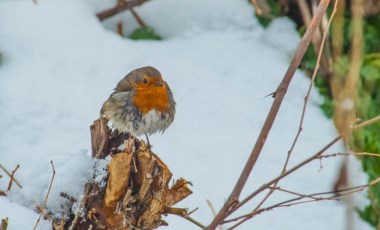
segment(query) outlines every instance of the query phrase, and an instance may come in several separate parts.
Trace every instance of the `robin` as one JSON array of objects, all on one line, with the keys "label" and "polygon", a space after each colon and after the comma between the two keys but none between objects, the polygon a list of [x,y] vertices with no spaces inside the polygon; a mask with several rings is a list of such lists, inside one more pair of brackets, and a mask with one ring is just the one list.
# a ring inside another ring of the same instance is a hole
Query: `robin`
[{"label": "robin", "polygon": [[148,66],[133,70],[124,77],[117,85],[113,92],[103,105],[100,114],[112,122],[113,127],[120,132],[127,132],[135,136],[140,136],[145,134],[150,148],[148,135],[158,132],[164,132],[170,126],[174,119],[175,111],[175,102],[171,91],[167,83],[163,80],[160,72],[152,67]]}]

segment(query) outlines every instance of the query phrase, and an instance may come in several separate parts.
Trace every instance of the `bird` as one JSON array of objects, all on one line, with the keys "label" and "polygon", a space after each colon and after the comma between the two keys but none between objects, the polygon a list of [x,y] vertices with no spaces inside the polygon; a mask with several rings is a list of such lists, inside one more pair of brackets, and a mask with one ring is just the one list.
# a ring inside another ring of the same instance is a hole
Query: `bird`
[{"label": "bird", "polygon": [[104,102],[99,115],[112,122],[112,127],[123,133],[129,133],[135,136],[145,135],[148,143],[149,150],[150,150],[149,135],[159,132],[164,132],[172,123],[174,119],[176,102],[173,97],[173,94],[168,84],[164,81],[160,72],[156,68],[149,66],[134,69],[130,72],[122,79],[118,83],[116,87],[108,99]]}]

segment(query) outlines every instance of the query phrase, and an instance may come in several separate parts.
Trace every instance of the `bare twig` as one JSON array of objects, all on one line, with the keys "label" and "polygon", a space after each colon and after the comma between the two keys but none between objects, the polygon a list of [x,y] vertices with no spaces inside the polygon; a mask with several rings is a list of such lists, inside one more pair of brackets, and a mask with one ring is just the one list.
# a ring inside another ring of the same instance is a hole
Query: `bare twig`
[{"label": "bare twig", "polygon": [[118,4],[114,7],[96,14],[99,19],[100,20],[102,21],[103,20],[113,16],[116,14],[129,9],[135,6],[141,5],[142,4],[148,1],[149,0],[131,0],[129,1],[123,1]]},{"label": "bare twig", "polygon": [[301,132],[302,132],[304,120],[308,103],[311,91],[320,66],[320,63],[322,55],[324,48],[324,46],[330,26],[336,12],[338,0],[335,1],[335,2],[333,11],[329,20],[327,26],[323,32],[323,35],[319,49],[317,59],[316,66],[313,72],[312,76],[306,95],[304,99],[304,103],[303,107],[300,121],[298,131],[295,137],[291,147],[289,151],[288,152],[287,158],[282,171],[286,171],[287,166],[292,152],[297,142]]},{"label": "bare twig", "polygon": [[78,201],[73,197],[64,192],[60,192],[60,196],[64,198],[70,202],[70,203],[74,203]]},{"label": "bare twig", "polygon": [[8,184],[7,191],[6,189],[7,192],[10,191],[11,187],[12,187],[12,183],[14,180],[14,175],[18,169],[19,167],[19,165],[17,165],[15,169],[12,171],[10,180]]},{"label": "bare twig", "polygon": [[[329,20],[327,25],[323,33],[322,40],[319,36],[314,36],[314,40],[318,38],[318,55],[316,64],[306,95],[304,99],[304,103],[301,116],[300,122],[299,124],[297,133],[289,150],[283,167],[281,173],[284,173],[289,163],[290,157],[297,143],[302,131],[306,113],[307,106],[309,101],[311,90],[314,84],[315,79],[317,75],[320,65],[323,51],[325,46],[326,39],[332,20],[333,19],[336,12],[336,8],[337,6],[338,0],[335,1],[334,9]],[[272,188],[267,194],[260,202],[256,207],[254,210],[258,210],[273,193],[274,191]],[[299,0],[298,3],[301,6],[306,7],[308,6],[304,6],[305,2],[301,4]],[[277,187],[277,183],[276,182],[273,187]]]},{"label": "bare twig", "polygon": [[193,210],[188,212],[188,215],[190,215],[197,211],[199,208],[198,207],[194,209]]},{"label": "bare twig", "polygon": [[208,206],[209,206],[210,209],[213,215],[214,216],[218,215],[217,214],[215,209],[213,205],[210,200],[207,199],[206,201]]},{"label": "bare twig", "polygon": [[8,225],[9,221],[7,216],[6,218],[2,219],[1,222],[0,226],[0,230],[7,230]]},{"label": "bare twig", "polygon": [[289,85],[293,77],[296,70],[300,63],[309,43],[313,36],[323,16],[330,1],[328,0],[322,0],[318,8],[317,12],[313,18],[311,23],[308,27],[302,39],[295,55],[282,81],[276,91],[273,103],[266,120],[255,145],[243,170],[232,192],[222,208],[217,215],[206,229],[211,230],[215,229],[227,215],[229,215],[232,207],[236,205],[239,199],[242,190],[258,158],[264,145],[278,112]]},{"label": "bare twig", "polygon": [[128,9],[131,11],[131,12],[133,16],[140,26],[140,27],[145,28],[146,26],[146,25],[139,15],[137,13],[133,8],[132,6],[131,8]]},{"label": "bare twig", "polygon": [[44,202],[41,208],[42,208],[42,210],[38,219],[34,227],[34,230],[36,229],[39,223],[45,209],[47,202],[49,196],[53,181],[54,181],[55,174],[55,170],[54,165],[52,160],[51,162],[52,170],[53,172],[51,180],[49,186]]},{"label": "bare twig", "polygon": [[368,126],[380,121],[380,115],[378,116],[377,116],[361,123],[357,125],[355,125],[351,128],[355,130],[357,129],[360,129],[364,127]]},{"label": "bare twig", "polygon": [[[240,202],[232,209],[230,213],[234,212],[257,195],[263,191],[269,188],[274,184],[275,184],[282,179],[300,168],[312,161],[317,159],[321,159],[323,153],[337,142],[342,138],[341,136],[337,136],[334,140],[329,143],[323,148],[312,156],[308,158],[300,163],[296,165],[282,174],[271,180],[265,184],[260,187]],[[367,121],[365,121],[357,125],[352,127],[353,129],[357,129],[365,127],[371,125],[380,120],[377,116]],[[254,211],[258,211],[257,206]]]},{"label": "bare twig", "polygon": [[380,154],[376,153],[360,152],[354,152],[350,153],[341,153],[325,154],[320,156],[320,158],[326,158],[340,156],[367,156],[380,157]]},{"label": "bare twig", "polygon": [[181,212],[172,212],[168,214],[172,214],[183,218],[191,222],[196,225],[202,229],[206,228],[204,227],[207,227],[198,221],[194,219],[188,214],[183,215]]},{"label": "bare twig", "polygon": [[16,178],[12,177],[11,173],[8,172],[10,171],[7,171],[0,163],[0,167],[14,182],[19,186],[17,187],[22,188],[21,184],[18,182]]},{"label": "bare twig", "polygon": [[[213,205],[210,200],[206,199],[208,200],[206,200],[207,204],[211,210],[212,213],[214,217],[217,215],[216,211]],[[218,226],[218,229],[221,230],[223,229],[222,226]]]},{"label": "bare twig", "polygon": [[[263,212],[272,210],[276,208],[287,207],[294,206],[295,205],[313,202],[320,201],[336,200],[340,197],[349,195],[350,194],[362,191],[368,187],[372,186],[380,182],[380,178],[376,178],[378,179],[373,180],[367,184],[348,188],[342,189],[335,191],[323,192],[306,195],[302,195],[296,198],[291,199],[272,205],[268,207],[257,210],[248,214],[244,215],[228,220],[228,222],[236,221],[241,220],[227,230],[230,230],[234,229],[238,226],[250,219],[254,216],[262,213]],[[315,199],[316,196],[322,196],[324,195],[332,195],[327,197],[319,197],[319,199]],[[302,200],[308,198],[310,200]]]},{"label": "bare twig", "polygon": [[[323,32],[323,36],[322,39],[318,38],[319,47],[317,59],[316,66],[312,75],[312,79],[311,79],[307,93],[304,99],[304,103],[301,116],[299,125],[298,130],[291,146],[288,152],[281,174],[285,172],[289,162],[292,153],[297,143],[301,133],[303,129],[303,125],[307,107],[311,91],[313,85],[320,66],[322,55],[325,46],[326,39],[328,32],[328,30],[330,26],[336,12],[336,8],[337,6],[338,0],[336,0],[334,5],[334,9],[330,18],[327,26]],[[259,209],[273,193],[275,191],[271,188],[268,193],[266,195],[255,208],[254,211]],[[276,182],[273,187],[276,187],[278,182]]]},{"label": "bare twig", "polygon": [[302,167],[312,161],[320,158],[321,155],[328,149],[336,143],[341,139],[341,136],[337,136],[336,138],[329,143],[319,151],[310,157],[301,162],[293,167],[282,174],[271,180],[265,184],[260,187],[244,199],[233,208],[232,211],[234,211],[246,203],[254,197],[280,180],[285,177]]},{"label": "bare twig", "polygon": [[269,187],[272,189],[276,190],[290,194],[305,198],[306,197],[311,199],[318,200],[323,199],[320,197],[316,197],[309,195],[307,195],[299,193],[285,189],[284,189],[280,187]]},{"label": "bare twig", "polygon": [[198,221],[189,216],[182,216],[183,218],[191,222],[196,225],[202,229],[206,229],[204,228],[207,227]]}]

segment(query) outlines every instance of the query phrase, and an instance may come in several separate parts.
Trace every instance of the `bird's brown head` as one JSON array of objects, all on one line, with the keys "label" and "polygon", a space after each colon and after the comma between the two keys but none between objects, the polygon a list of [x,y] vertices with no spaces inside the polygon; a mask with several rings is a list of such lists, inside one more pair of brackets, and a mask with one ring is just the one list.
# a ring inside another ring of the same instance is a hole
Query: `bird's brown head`
[{"label": "bird's brown head", "polygon": [[162,78],[161,73],[156,69],[149,66],[145,67],[139,68],[129,73],[124,79],[120,81],[115,89],[115,93],[130,90],[135,92],[133,97],[133,101],[135,105],[142,113],[146,113],[154,108],[158,111],[163,112],[168,110],[170,106],[168,91],[170,90],[167,84]]}]

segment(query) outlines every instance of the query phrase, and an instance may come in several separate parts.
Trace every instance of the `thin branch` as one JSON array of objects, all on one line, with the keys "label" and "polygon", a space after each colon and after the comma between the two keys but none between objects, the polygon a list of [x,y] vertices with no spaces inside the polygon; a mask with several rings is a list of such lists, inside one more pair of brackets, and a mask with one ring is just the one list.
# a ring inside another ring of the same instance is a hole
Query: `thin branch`
[{"label": "thin branch", "polygon": [[10,191],[11,187],[12,187],[12,183],[14,180],[14,175],[18,169],[19,167],[19,163],[13,171],[12,171],[10,180],[8,184],[7,191],[6,189],[7,192]]},{"label": "thin branch", "polygon": [[207,199],[206,201],[208,206],[209,206],[210,209],[214,217],[217,215],[216,211],[213,205],[210,200]]},{"label": "thin branch", "polygon": [[142,19],[133,8],[132,6],[130,9],[129,7],[129,9],[133,16],[140,26],[140,27],[145,28],[146,26],[146,25]]},{"label": "thin branch", "polygon": [[0,168],[15,182],[19,188],[22,188],[21,184],[18,182],[16,178],[12,177],[11,173],[9,173],[0,163]]},{"label": "thin branch", "polygon": [[169,213],[180,217],[181,217],[187,220],[196,225],[202,229],[204,229],[207,227],[198,221],[194,219],[187,214],[188,215],[181,215],[180,213],[172,212],[174,213]]},{"label": "thin branch", "polygon": [[299,193],[285,189],[284,189],[280,187],[271,187],[269,188],[273,189],[283,192],[294,195],[305,198],[309,198],[312,199],[317,200],[324,199],[320,197],[316,197],[312,196]]},{"label": "thin branch", "polygon": [[[206,200],[207,204],[211,210],[212,213],[214,217],[218,214],[217,213],[213,205],[210,200],[206,199],[208,200]],[[220,226],[218,226],[218,228],[219,230],[223,230],[224,229]]]},{"label": "thin branch", "polygon": [[320,158],[326,158],[340,156],[367,156],[380,157],[380,154],[376,153],[360,152],[354,152],[352,153],[337,153],[321,155]]},{"label": "thin branch", "polygon": [[240,196],[240,194],[260,154],[271,129],[289,85],[299,65],[314,34],[317,29],[330,1],[331,0],[321,0],[316,13],[306,31],[302,39],[294,57],[282,81],[276,91],[273,103],[266,120],[254,147],[244,168],[232,192],[222,208],[217,215],[206,229],[211,230],[215,229],[224,218],[229,215],[231,209],[237,202]]},{"label": "thin branch", "polygon": [[34,227],[34,230],[36,229],[38,225],[43,214],[43,212],[45,209],[47,202],[49,196],[53,181],[54,181],[55,174],[55,170],[54,165],[52,160],[51,163],[53,173],[52,176],[48,189],[47,194],[46,194],[44,202],[42,206],[42,211],[41,209],[40,215]]},{"label": "thin branch", "polygon": [[194,209],[193,210],[188,212],[188,215],[190,215],[197,211],[199,208],[198,207]]},{"label": "thin branch", "polygon": [[73,197],[64,192],[60,192],[60,196],[64,198],[70,202],[70,203],[74,203],[78,201]]},{"label": "thin branch", "polygon": [[[276,208],[288,207],[301,204],[319,201],[336,200],[340,197],[359,192],[363,190],[380,182],[380,178],[376,178],[378,179],[373,180],[367,184],[348,188],[342,189],[335,191],[323,192],[302,196],[284,201],[281,202],[262,209],[257,210],[248,214],[237,217],[228,221],[229,222],[236,221],[241,220],[227,230],[231,230],[237,227],[246,221],[259,214],[266,211],[270,211]],[[333,194],[333,195],[329,197],[322,197],[319,199],[301,200],[303,199],[318,196],[325,195],[329,195]]]},{"label": "thin branch", "polygon": [[196,225],[202,229],[206,229],[204,228],[207,227],[198,221],[189,216],[183,216],[183,218],[191,222]]},{"label": "thin branch", "polygon": [[[316,66],[312,75],[312,79],[311,79],[307,93],[304,99],[304,103],[300,120],[299,127],[290,149],[289,149],[286,160],[283,167],[281,174],[285,172],[289,162],[292,153],[297,143],[301,133],[303,129],[303,125],[307,107],[311,91],[313,85],[320,66],[322,55],[325,45],[326,39],[328,32],[328,30],[330,26],[336,12],[336,9],[338,0],[335,1],[334,9],[330,18],[327,26],[323,32],[323,36],[321,40],[320,35],[318,35],[318,41],[319,47],[317,59]],[[254,211],[258,210],[266,201],[273,193],[274,191],[275,190],[271,189],[255,208]],[[273,187],[276,187],[278,182],[276,182]],[[316,35],[318,34],[320,33],[316,33]],[[316,38],[316,36],[313,37]]]},{"label": "thin branch", "polygon": [[313,85],[316,77],[319,70],[320,64],[321,59],[324,48],[325,43],[330,26],[335,14],[336,13],[338,0],[336,0],[334,6],[333,11],[329,20],[327,26],[323,32],[323,35],[319,49],[317,59],[316,66],[313,72],[311,80],[309,85],[308,90],[304,99],[304,103],[303,107],[300,121],[298,131],[290,149],[288,152],[288,155],[282,172],[286,171],[286,168],[288,164],[291,153],[292,153],[297,142],[301,132],[302,132],[304,120],[308,103]]},{"label": "thin branch", "polygon": [[[267,189],[277,182],[305,165],[314,160],[319,159],[323,156],[322,154],[342,138],[342,136],[338,135],[334,140],[329,143],[323,148],[312,156],[303,161],[279,176],[278,176],[260,187],[240,202],[232,209],[230,213],[234,212],[257,195],[263,191]],[[380,121],[380,115],[376,117],[371,119],[367,121],[365,121],[357,125],[352,127],[354,129],[359,129],[373,124],[376,122]]]},{"label": "thin branch", "polygon": [[377,116],[369,120],[363,122],[357,125],[355,125],[351,128],[355,130],[360,129],[364,127],[368,126],[380,121],[380,115],[378,116]]},{"label": "thin branch", "polygon": [[[305,26],[309,25],[311,21],[311,15],[310,9],[308,3],[308,1],[302,0],[297,0],[297,2],[303,21]],[[321,44],[322,36],[320,30],[318,29],[312,39],[312,42],[315,55],[316,54],[321,50]],[[323,56],[321,61],[322,71],[328,74],[330,71],[328,59],[324,56]],[[326,16],[324,16],[321,23],[322,24],[325,19]]]},{"label": "thin branch", "polygon": [[111,8],[107,10],[98,13],[95,15],[99,18],[98,19],[102,21],[103,20],[113,16],[116,15],[116,14],[129,9],[135,6],[141,5],[142,4],[148,1],[149,0],[131,0],[129,1],[125,1],[121,2],[114,7]]},{"label": "thin branch", "polygon": [[319,151],[313,155],[296,165],[282,174],[276,177],[260,187],[244,199],[233,208],[232,211],[236,210],[249,201],[254,197],[280,180],[284,178],[310,162],[314,160],[319,159],[322,154],[336,143],[341,139],[341,136],[339,135]]}]

